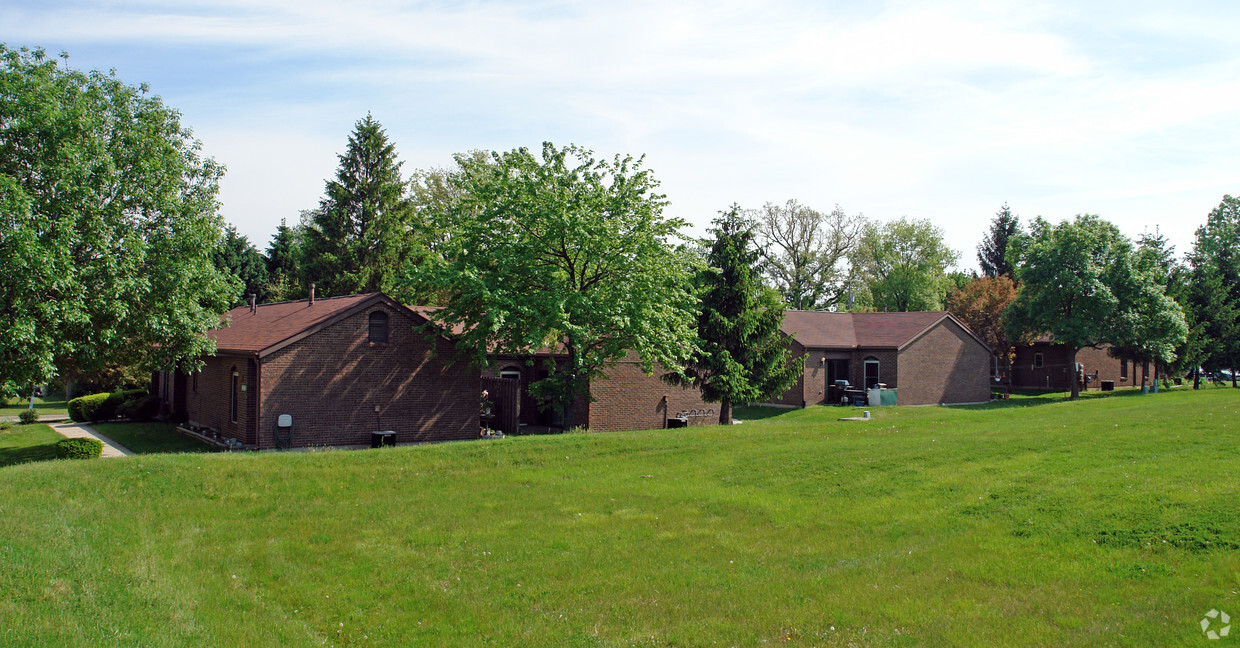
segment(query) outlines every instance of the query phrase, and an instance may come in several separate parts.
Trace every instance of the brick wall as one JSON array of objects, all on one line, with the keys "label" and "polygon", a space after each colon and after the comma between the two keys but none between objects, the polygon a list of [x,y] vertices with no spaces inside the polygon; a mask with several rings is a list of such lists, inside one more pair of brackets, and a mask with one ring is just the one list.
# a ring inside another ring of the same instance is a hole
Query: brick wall
[{"label": "brick wall", "polygon": [[[294,425],[294,446],[367,444],[373,430],[394,430],[398,443],[477,438],[479,431],[480,374],[465,363],[446,364],[454,352],[449,342],[439,339],[432,343],[413,329],[415,322],[407,313],[380,304],[353,315],[264,358],[262,380],[261,447],[272,448],[278,414],[291,414]],[[368,317],[376,309],[389,313],[389,343],[376,346],[368,342]]]},{"label": "brick wall", "polygon": [[878,382],[885,384],[889,388],[900,388],[900,376],[899,355],[895,349],[863,348],[853,352],[849,367],[850,373],[849,383],[859,388],[865,388],[865,361],[869,359],[877,359],[879,363],[879,369]]},{"label": "brick wall", "polygon": [[[1032,345],[1018,347],[1012,369],[1012,384],[1017,387],[1066,391],[1071,389],[1072,365],[1067,349],[1064,345],[1039,342]],[[1087,348],[1078,351],[1076,362],[1084,365],[1085,372],[1092,377],[1096,371],[1099,379],[1089,382],[1088,389],[1099,389],[1102,380],[1113,380],[1118,388],[1141,383],[1139,375],[1135,376],[1133,363],[1127,363],[1127,375],[1122,375],[1124,362],[1110,356],[1105,347],[1101,349]],[[1035,367],[1035,356],[1038,352],[1042,354],[1043,362],[1041,367]]]},{"label": "brick wall", "polygon": [[[202,370],[195,375],[189,373],[184,382],[184,395],[185,413],[190,424],[214,428],[224,438],[235,438],[247,444],[255,444],[253,415],[255,411],[252,397],[257,373],[254,357],[220,355],[206,358]],[[231,419],[230,403],[231,379],[234,369],[239,374],[240,382],[238,389],[238,419],[235,423]]]},{"label": "brick wall", "polygon": [[654,375],[645,375],[639,362],[631,359],[622,362],[606,371],[607,378],[592,381],[591,394],[596,400],[590,406],[589,428],[594,431],[638,430],[664,428],[668,417],[673,417],[683,410],[709,410],[714,415],[689,419],[692,425],[708,425],[718,423],[719,405],[703,401],[699,390],[668,385],[659,378],[665,370],[656,365]]},{"label": "brick wall", "polygon": [[804,346],[790,337],[785,336],[785,340],[788,344],[792,357],[792,362],[802,368],[794,384],[780,396],[768,402],[773,404],[797,407],[802,407],[808,402],[812,402],[813,395],[817,390],[813,387],[814,383],[811,374],[811,360],[816,363],[816,359],[811,358]]},{"label": "brick wall", "polygon": [[[898,405],[984,402],[990,399],[990,351],[954,322],[945,320],[908,345],[898,356],[899,372],[902,380],[898,386]],[[883,379],[890,386],[897,386]]]}]

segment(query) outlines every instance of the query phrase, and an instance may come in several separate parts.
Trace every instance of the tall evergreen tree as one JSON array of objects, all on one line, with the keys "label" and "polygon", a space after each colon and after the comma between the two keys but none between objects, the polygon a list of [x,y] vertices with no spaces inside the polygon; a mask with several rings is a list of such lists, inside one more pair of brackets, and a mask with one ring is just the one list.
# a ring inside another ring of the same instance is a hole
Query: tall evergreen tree
[{"label": "tall evergreen tree", "polygon": [[267,261],[259,251],[251,244],[246,236],[239,234],[234,226],[230,225],[226,228],[224,239],[213,255],[213,259],[217,268],[238,278],[244,286],[232,299],[233,306],[239,306],[247,303],[250,295],[256,295],[259,301],[269,300]]},{"label": "tall evergreen tree", "polygon": [[702,302],[697,324],[698,349],[683,376],[670,374],[664,378],[674,384],[689,384],[700,389],[706,402],[720,402],[720,424],[731,423],[732,404],[776,397],[790,387],[801,370],[791,359],[791,355],[780,333],[780,326],[783,320],[783,300],[778,292],[760,284],[756,269],[761,254],[752,247],[754,224],[743,216],[739,206],[735,204],[713,221],[715,226],[711,231],[715,236],[707,256],[707,266],[699,275]]},{"label": "tall evergreen tree", "polygon": [[305,289],[299,286],[303,231],[300,225],[292,227],[288,226],[286,220],[282,219],[281,223],[268,246],[266,254],[269,298],[278,301],[300,297]]},{"label": "tall evergreen tree", "polygon": [[1240,368],[1240,339],[1236,338],[1240,330],[1240,276],[1240,199],[1227,195],[1208,216],[1206,224],[1197,229],[1193,250],[1188,256],[1192,271],[1192,294],[1194,318],[1202,340],[1201,366],[1208,370]]},{"label": "tall evergreen tree", "polygon": [[392,291],[396,278],[409,256],[412,237],[412,210],[406,194],[395,149],[378,121],[371,114],[356,123],[345,153],[340,155],[336,178],[326,183],[325,195],[307,233],[306,280],[315,282],[322,295],[338,295],[361,292]]},{"label": "tall evergreen tree", "polygon": [[1011,276],[1016,263],[1008,255],[1009,243],[1022,235],[1019,217],[1013,214],[1006,202],[996,214],[986,237],[978,247],[978,258],[983,276],[994,278],[998,276]]}]

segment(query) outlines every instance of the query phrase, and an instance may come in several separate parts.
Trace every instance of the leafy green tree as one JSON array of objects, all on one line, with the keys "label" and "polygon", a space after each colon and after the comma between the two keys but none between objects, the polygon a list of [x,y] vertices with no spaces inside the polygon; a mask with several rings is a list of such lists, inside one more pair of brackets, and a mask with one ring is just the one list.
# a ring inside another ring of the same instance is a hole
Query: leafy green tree
[{"label": "leafy green tree", "polygon": [[305,279],[316,283],[320,293],[326,296],[379,291],[392,293],[396,279],[409,257],[414,236],[411,205],[406,196],[395,149],[378,121],[369,115],[356,123],[345,153],[340,155],[336,178],[326,183],[325,194],[308,230],[304,260]]},{"label": "leafy green tree", "polygon": [[942,231],[926,220],[914,220],[902,218],[882,224],[867,223],[851,258],[853,266],[868,287],[872,307],[878,310],[903,312],[910,311],[941,310],[948,285],[947,270],[959,256],[944,243]]},{"label": "leafy green tree", "polygon": [[179,122],[179,115],[142,86],[127,86],[112,73],[74,71],[48,58],[42,50],[14,50],[0,44],[0,220],[0,257],[5,271],[0,278],[0,375],[25,384],[47,382],[58,375],[73,380],[76,374],[116,365],[148,369],[171,368],[181,361],[193,365],[214,347],[204,332],[216,326],[239,284],[212,264],[212,255],[222,240],[223,223],[217,213],[217,185],[224,168],[199,153],[200,145]]},{"label": "leafy green tree", "polygon": [[234,226],[226,227],[224,239],[213,255],[217,268],[233,275],[242,283],[242,288],[232,301],[233,306],[240,306],[248,303],[249,295],[255,295],[259,302],[266,302],[270,298],[268,282],[267,261],[263,256],[249,241],[247,237],[238,233]]},{"label": "leafy green tree", "polygon": [[452,234],[444,240],[437,261],[412,266],[409,276],[411,290],[447,294],[445,307],[433,314],[440,326],[459,325],[458,351],[477,365],[485,365],[489,354],[527,354],[542,349],[557,349],[565,360],[549,368],[550,376],[531,387],[535,393],[550,397],[572,427],[576,400],[588,397],[588,383],[633,352],[650,374],[656,363],[672,370],[683,365],[693,345],[692,318],[696,305],[686,270],[693,264],[687,253],[673,245],[684,223],[662,215],[666,197],[654,192],[659,184],[638,158],[616,156],[612,161],[596,160],[591,151],[575,146],[558,148],[547,142],[538,156],[525,148],[493,154],[485,162],[459,155],[461,195],[437,217],[441,226]]},{"label": "leafy green tree", "polygon": [[763,259],[762,270],[770,284],[780,291],[789,307],[800,310],[814,310],[840,301],[845,293],[847,270],[844,266],[849,254],[856,244],[865,221],[863,215],[849,216],[838,205],[827,215],[793,200],[781,205],[768,202],[763,208],[749,213],[748,217],[756,222],[755,230],[758,249]]},{"label": "leafy green tree", "polygon": [[1226,195],[1217,207],[1208,215],[1206,223],[1197,229],[1193,249],[1188,256],[1194,287],[1191,294],[1196,332],[1201,344],[1201,366],[1209,371],[1240,368],[1240,318],[1240,199]]},{"label": "leafy green tree", "polygon": [[795,381],[802,369],[791,361],[791,353],[780,330],[784,314],[783,302],[778,292],[763,286],[755,273],[761,256],[752,246],[754,224],[743,216],[739,206],[735,204],[713,221],[713,239],[706,259],[707,265],[699,274],[702,304],[697,323],[697,350],[683,373],[669,374],[666,379],[673,384],[691,385],[700,389],[706,402],[720,402],[720,424],[731,424],[732,404],[774,398],[787,390]]},{"label": "leafy green tree", "polygon": [[[1074,364],[1077,352],[1082,348],[1107,344],[1142,348],[1152,356],[1169,361],[1174,359],[1174,349],[1186,336],[1183,313],[1152,274],[1136,267],[1131,244],[1114,225],[1093,215],[1082,215],[1054,226],[1040,219],[1034,222],[1032,239],[1017,273],[1021,286],[1020,293],[1007,312],[1009,334],[1013,336],[1047,333],[1069,349],[1069,361]],[[1071,397],[1076,398],[1081,387],[1073,374]]]},{"label": "leafy green tree", "polygon": [[[1174,254],[1174,249],[1160,232],[1156,231],[1154,234],[1144,233],[1139,237],[1134,252],[1133,262],[1136,270],[1150,275],[1152,280],[1159,284],[1165,293],[1184,309],[1182,304],[1176,297],[1176,264]],[[1142,386],[1148,381],[1149,363],[1154,362],[1156,375],[1160,366],[1168,366],[1169,362],[1165,359],[1157,356],[1142,346],[1120,345],[1111,347],[1109,353],[1114,357],[1140,364],[1142,368]],[[1181,343],[1174,351],[1177,360],[1186,351],[1185,344]],[[1189,314],[1185,313],[1186,321]]]},{"label": "leafy green tree", "polygon": [[1018,254],[1019,244],[1025,236],[1020,224],[1019,217],[1013,214],[1006,202],[997,213],[992,222],[986,237],[978,247],[977,257],[982,271],[982,275],[987,277],[1010,276],[1016,264],[1012,257]]}]

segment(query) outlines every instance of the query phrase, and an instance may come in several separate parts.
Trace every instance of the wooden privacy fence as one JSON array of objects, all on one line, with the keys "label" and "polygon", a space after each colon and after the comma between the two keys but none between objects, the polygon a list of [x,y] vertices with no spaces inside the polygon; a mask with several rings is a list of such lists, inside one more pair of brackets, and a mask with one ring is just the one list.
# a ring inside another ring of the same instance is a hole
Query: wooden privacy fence
[{"label": "wooden privacy fence", "polygon": [[[489,393],[487,399],[492,403],[490,422],[490,427],[508,434],[519,433],[520,396],[520,380],[483,376],[481,380],[482,389]],[[484,417],[483,424],[487,423]]]}]

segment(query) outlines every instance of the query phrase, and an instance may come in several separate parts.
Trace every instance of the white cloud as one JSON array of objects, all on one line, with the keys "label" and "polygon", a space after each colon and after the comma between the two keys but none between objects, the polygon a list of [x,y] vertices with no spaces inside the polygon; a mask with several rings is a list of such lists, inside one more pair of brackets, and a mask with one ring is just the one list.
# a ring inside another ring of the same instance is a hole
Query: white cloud
[{"label": "white cloud", "polygon": [[[965,262],[997,206],[1007,199],[1019,213],[1060,218],[1084,211],[1101,213],[1134,234],[1155,221],[1180,231],[1200,222],[1240,171],[1240,158],[1228,148],[1240,104],[1240,48],[1227,36],[1237,17],[1230,5],[1124,3],[1110,7],[1075,3],[918,2],[858,3],[737,2],[355,2],[250,0],[231,2],[11,5],[0,9],[0,39],[92,52],[87,66],[106,68],[138,48],[153,54],[119,73],[130,82],[145,80],[183,112],[213,154],[231,169],[224,187],[225,213],[256,241],[265,241],[278,221],[315,204],[353,121],[372,109],[388,128],[409,166],[445,165],[452,150],[575,141],[601,153],[646,153],[678,215],[702,224],[733,200],[752,205],[795,197],[809,204],[881,217],[928,217],[944,228]],[[1189,239],[1170,232],[1183,250]]]}]

